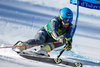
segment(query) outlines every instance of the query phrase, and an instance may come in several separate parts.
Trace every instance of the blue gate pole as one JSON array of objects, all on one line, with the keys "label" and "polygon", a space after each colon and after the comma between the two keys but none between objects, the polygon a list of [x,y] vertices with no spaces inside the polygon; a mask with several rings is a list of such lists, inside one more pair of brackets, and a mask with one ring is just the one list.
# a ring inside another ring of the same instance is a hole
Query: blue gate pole
[{"label": "blue gate pole", "polygon": [[77,0],[77,8],[76,17],[75,26],[73,32],[72,37],[72,39],[74,35],[77,27],[77,25],[79,14],[79,1]]}]

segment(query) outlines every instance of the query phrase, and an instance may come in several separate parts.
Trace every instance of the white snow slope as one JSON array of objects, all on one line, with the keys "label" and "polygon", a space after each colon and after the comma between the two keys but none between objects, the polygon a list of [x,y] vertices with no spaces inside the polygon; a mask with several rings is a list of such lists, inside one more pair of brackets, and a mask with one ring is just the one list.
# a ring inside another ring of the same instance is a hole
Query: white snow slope
[{"label": "white snow slope", "polygon": [[[0,47],[7,46],[11,46],[17,42],[18,40],[25,41],[29,39],[35,38],[34,37],[35,35],[38,30],[44,25],[48,23],[53,17],[58,15],[60,9],[64,7],[68,7],[73,10],[74,15],[74,19],[73,24],[75,23],[76,7],[75,5],[70,4],[69,0],[32,0],[0,0]],[[100,11],[91,9],[83,8],[85,7],[80,7],[80,13],[79,18],[78,25],[73,41],[73,46],[72,50],[68,52],[66,50],[62,56],[62,58],[75,62],[79,62],[83,63],[84,66],[82,67],[100,67],[100,30]],[[69,67],[60,64],[58,65],[54,65],[40,62],[29,60],[26,59],[21,57],[11,50],[11,48],[0,48],[0,67],[41,67],[42,64],[42,67]],[[54,57],[56,56],[60,53],[59,52],[51,54],[53,58]]]}]

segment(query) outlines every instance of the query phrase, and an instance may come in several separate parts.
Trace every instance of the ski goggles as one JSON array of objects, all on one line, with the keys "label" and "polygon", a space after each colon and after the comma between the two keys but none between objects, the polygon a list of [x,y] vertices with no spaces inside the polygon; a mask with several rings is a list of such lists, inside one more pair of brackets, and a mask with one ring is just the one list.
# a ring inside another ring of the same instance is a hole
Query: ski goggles
[{"label": "ski goggles", "polygon": [[64,20],[61,20],[65,23],[71,23],[73,19],[71,18],[61,18]]}]

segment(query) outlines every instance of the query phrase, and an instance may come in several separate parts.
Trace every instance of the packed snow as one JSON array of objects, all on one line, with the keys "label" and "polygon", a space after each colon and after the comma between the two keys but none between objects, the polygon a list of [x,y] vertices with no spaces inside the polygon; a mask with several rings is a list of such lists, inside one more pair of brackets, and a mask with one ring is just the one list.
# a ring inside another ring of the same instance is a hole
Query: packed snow
[{"label": "packed snow", "polygon": [[[64,7],[68,7],[73,10],[74,16],[73,24],[75,23],[76,11],[76,6],[71,4],[70,5],[70,0],[33,0],[1,0],[0,3],[0,47],[8,46],[12,46],[14,44],[18,41],[20,40],[22,41],[26,41],[26,40],[34,38],[35,35],[38,30],[44,25],[48,23],[54,16],[58,16],[59,12],[59,8],[60,9]],[[80,7],[80,11],[79,15],[78,26],[73,39],[73,47],[71,51],[65,51],[61,58],[64,58],[70,60],[70,61],[79,62],[83,63],[84,66],[82,67],[100,67],[100,46],[100,11],[98,10],[89,9],[82,7]],[[41,67],[42,64],[43,66],[44,67],[67,67],[64,65],[54,65],[41,62],[34,61],[26,59],[21,57],[13,51],[12,50],[11,48],[0,48],[0,67],[11,67],[15,66],[16,67]],[[51,53],[52,57],[56,57],[59,53],[59,52],[55,53]]]}]

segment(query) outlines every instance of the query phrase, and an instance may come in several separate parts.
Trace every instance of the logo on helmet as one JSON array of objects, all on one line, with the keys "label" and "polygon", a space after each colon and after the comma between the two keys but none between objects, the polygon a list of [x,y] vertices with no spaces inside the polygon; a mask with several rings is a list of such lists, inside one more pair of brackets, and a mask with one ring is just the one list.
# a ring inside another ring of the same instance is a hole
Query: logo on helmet
[{"label": "logo on helmet", "polygon": [[67,16],[72,16],[72,14],[70,13],[66,13]]},{"label": "logo on helmet", "polygon": [[70,13],[66,13],[67,18],[71,18],[72,14]]}]

